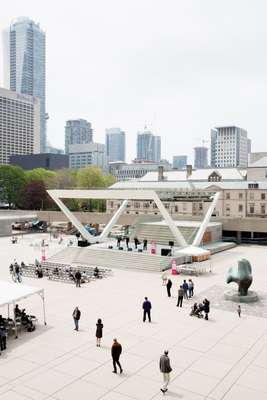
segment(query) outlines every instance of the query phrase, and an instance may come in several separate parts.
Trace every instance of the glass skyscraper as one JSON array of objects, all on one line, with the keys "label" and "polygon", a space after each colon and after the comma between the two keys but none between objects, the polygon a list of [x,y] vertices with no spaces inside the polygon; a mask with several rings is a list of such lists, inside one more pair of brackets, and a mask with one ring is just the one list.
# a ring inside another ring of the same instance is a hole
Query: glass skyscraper
[{"label": "glass skyscraper", "polygon": [[146,131],[142,132],[138,132],[137,139],[137,160],[140,161],[146,161],[159,162],[161,158],[161,138],[162,137],[153,135],[150,131]]},{"label": "glass skyscraper", "polygon": [[125,159],[125,133],[119,128],[108,128],[110,129],[106,129],[106,142],[105,140],[106,148],[106,152],[107,160],[110,162],[123,161],[124,163]]},{"label": "glass skyscraper", "polygon": [[28,18],[18,18],[4,33],[4,51],[5,85],[10,89],[19,93],[24,94],[31,95],[39,98],[40,102],[40,149],[41,153],[46,152],[46,79],[45,56],[45,50],[46,46],[45,39],[45,32],[41,30],[40,26]]}]

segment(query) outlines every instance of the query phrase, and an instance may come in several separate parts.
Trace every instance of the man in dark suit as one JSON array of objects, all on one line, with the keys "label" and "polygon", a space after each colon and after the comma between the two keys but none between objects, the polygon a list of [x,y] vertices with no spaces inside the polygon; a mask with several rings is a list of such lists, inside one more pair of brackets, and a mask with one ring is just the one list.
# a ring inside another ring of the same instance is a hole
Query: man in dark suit
[{"label": "man in dark suit", "polygon": [[113,344],[111,348],[111,352],[113,363],[113,373],[117,373],[117,364],[120,369],[120,375],[123,371],[123,370],[119,361],[120,356],[122,351],[122,347],[120,343],[118,342],[116,338],[113,339]]},{"label": "man in dark suit", "polygon": [[152,306],[150,301],[149,301],[147,297],[145,297],[145,301],[143,303],[143,322],[147,321],[146,320],[146,316],[148,316],[148,319],[150,323],[151,321],[151,310]]}]

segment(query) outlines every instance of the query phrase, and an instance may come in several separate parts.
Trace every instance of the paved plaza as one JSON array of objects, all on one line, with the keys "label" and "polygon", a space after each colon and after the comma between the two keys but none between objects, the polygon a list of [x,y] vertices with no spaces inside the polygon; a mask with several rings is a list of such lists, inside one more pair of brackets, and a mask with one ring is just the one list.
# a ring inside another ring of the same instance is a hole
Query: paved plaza
[{"label": "paved plaza", "polygon": [[[86,284],[79,288],[74,285],[40,279],[23,278],[23,283],[30,286],[45,288],[48,326],[42,326],[42,302],[38,295],[21,302],[19,307],[25,307],[28,312],[37,316],[39,321],[36,331],[29,333],[22,332],[17,340],[9,337],[8,348],[0,357],[0,400],[41,400],[45,399],[64,400],[82,399],[95,400],[156,400],[160,398],[186,400],[267,400],[267,320],[266,316],[267,280],[267,248],[259,246],[240,246],[212,257],[212,274],[194,278],[196,298],[200,300],[207,296],[211,301],[210,321],[190,317],[189,313],[193,300],[184,301],[184,308],[176,308],[177,288],[184,277],[178,276],[173,278],[172,298],[167,297],[166,288],[162,286],[161,274],[136,271],[113,270],[113,276]],[[251,262],[254,278],[252,288],[260,294],[260,303],[247,307],[242,305],[243,313],[240,319],[236,312],[237,304],[224,302],[222,294],[225,287],[225,278],[228,267],[235,265],[242,256]],[[10,238],[0,238],[0,252],[1,258],[0,279],[11,282],[8,265],[16,258],[18,262],[32,262],[41,256],[41,250],[38,244],[43,236],[47,238],[49,245],[46,256],[50,256],[64,247],[66,241],[60,246],[56,240],[49,242],[49,235],[28,235],[19,239],[18,244],[11,244]],[[169,350],[172,369],[169,391],[164,395],[160,392],[162,377],[159,371],[159,358],[165,349]],[[121,359],[123,374],[113,374],[110,347],[115,336],[122,345],[123,349]],[[142,303],[145,295],[152,301],[152,324],[142,322]],[[98,318],[102,318],[104,326],[104,335],[101,348],[95,346],[95,325]],[[82,312],[79,332],[74,331],[72,312],[77,304]],[[3,306],[1,311],[4,316],[7,311]]]}]

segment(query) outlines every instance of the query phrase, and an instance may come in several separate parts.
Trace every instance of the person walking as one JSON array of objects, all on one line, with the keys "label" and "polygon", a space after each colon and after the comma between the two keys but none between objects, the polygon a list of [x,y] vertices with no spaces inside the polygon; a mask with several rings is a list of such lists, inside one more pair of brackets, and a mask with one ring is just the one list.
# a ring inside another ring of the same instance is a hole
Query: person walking
[{"label": "person walking", "polygon": [[241,317],[241,306],[239,305],[238,304],[237,311],[239,318]]},{"label": "person walking", "polygon": [[81,315],[81,313],[78,307],[77,306],[74,310],[72,315],[73,317],[75,327],[74,330],[78,331],[79,329],[79,322]]},{"label": "person walking", "polygon": [[183,300],[184,296],[184,290],[182,285],[181,285],[178,290],[178,298],[177,307],[180,307],[178,306],[182,307]]},{"label": "person walking", "polygon": [[170,363],[170,360],[168,356],[168,352],[169,351],[165,350],[163,355],[160,358],[159,365],[160,371],[163,375],[163,384],[160,390],[161,390],[164,395],[168,389],[167,387],[170,381],[170,373],[172,370]]},{"label": "person walking", "polygon": [[167,290],[167,293],[168,297],[171,297],[171,291],[172,283],[171,279],[168,279],[166,286]]},{"label": "person walking", "polygon": [[113,339],[113,344],[111,348],[111,352],[113,363],[113,373],[117,373],[117,364],[120,369],[120,375],[123,371],[119,359],[122,352],[122,347],[120,343],[118,342],[116,338]]},{"label": "person walking", "polygon": [[188,284],[185,279],[183,282],[182,288],[183,286],[184,294],[184,298],[188,299],[188,287],[189,289]]},{"label": "person walking", "polygon": [[151,311],[152,307],[151,302],[147,299],[149,298],[145,297],[145,301],[143,303],[143,322],[147,321],[146,320],[146,316],[148,316],[148,319],[150,323],[151,321]]},{"label": "person walking", "polygon": [[192,280],[193,279],[189,279],[188,282],[188,288],[189,294],[189,298],[193,297],[194,293],[194,284]]},{"label": "person walking", "polygon": [[208,320],[208,315],[210,311],[210,302],[205,298],[203,302],[204,308],[203,310],[205,314],[205,319]]},{"label": "person walking", "polygon": [[99,347],[100,347],[101,341],[103,334],[103,324],[101,319],[99,319],[97,320],[96,329],[96,346]]},{"label": "person walking", "polygon": [[75,276],[76,287],[81,287],[81,276],[82,278],[80,271],[78,271],[80,270],[76,271]]}]

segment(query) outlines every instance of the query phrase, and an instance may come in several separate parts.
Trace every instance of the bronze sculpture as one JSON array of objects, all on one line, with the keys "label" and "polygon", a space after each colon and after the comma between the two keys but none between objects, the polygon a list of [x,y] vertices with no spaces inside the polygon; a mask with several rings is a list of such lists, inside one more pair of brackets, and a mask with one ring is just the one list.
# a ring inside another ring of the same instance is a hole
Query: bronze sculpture
[{"label": "bronze sculpture", "polygon": [[242,259],[238,261],[238,265],[234,267],[230,267],[228,271],[227,278],[227,283],[234,282],[238,283],[238,292],[239,296],[247,296],[248,294],[248,289],[251,285],[253,279],[252,276],[252,272],[251,265],[249,261],[245,259]]}]

